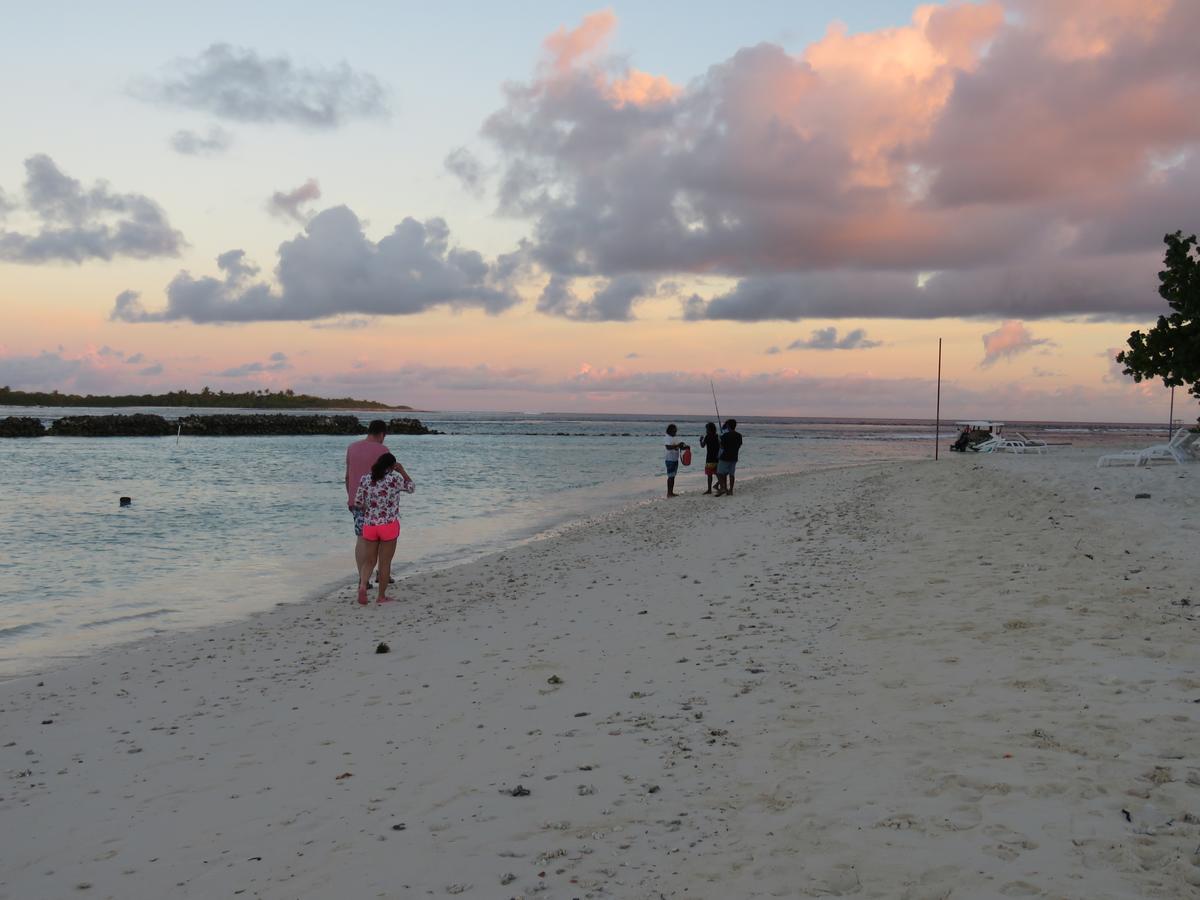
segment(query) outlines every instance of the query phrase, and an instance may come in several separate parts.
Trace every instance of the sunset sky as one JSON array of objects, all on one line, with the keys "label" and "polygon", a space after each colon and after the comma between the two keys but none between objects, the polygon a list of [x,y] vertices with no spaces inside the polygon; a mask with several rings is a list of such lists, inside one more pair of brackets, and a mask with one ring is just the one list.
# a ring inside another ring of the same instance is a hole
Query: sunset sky
[{"label": "sunset sky", "polygon": [[[712,3],[450,3],[38,3],[10,7],[0,34],[0,117],[0,385],[90,393],[269,388],[390,401],[428,409],[705,413],[711,376],[731,412],[754,414],[932,417],[938,338],[944,339],[943,412],[951,417],[1166,421],[1167,390],[1125,378],[1111,359],[1132,328],[1148,326],[1166,307],[1156,291],[1165,232],[1200,230],[1200,4],[1189,0],[1015,0],[917,5],[905,1]],[[1179,392],[1175,414],[1194,419],[1194,401]]]}]

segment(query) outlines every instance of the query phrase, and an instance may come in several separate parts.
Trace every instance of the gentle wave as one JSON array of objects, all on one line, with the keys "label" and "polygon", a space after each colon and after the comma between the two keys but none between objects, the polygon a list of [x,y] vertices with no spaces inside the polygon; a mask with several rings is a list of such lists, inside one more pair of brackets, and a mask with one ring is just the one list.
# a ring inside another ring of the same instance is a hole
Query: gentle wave
[{"label": "gentle wave", "polygon": [[161,608],[152,611],[89,621],[80,623],[79,628],[90,629],[111,625],[156,618],[176,612],[177,610],[170,608]]},{"label": "gentle wave", "polygon": [[8,639],[30,634],[49,627],[49,623],[41,622],[32,622],[19,625],[0,628],[0,640]]}]

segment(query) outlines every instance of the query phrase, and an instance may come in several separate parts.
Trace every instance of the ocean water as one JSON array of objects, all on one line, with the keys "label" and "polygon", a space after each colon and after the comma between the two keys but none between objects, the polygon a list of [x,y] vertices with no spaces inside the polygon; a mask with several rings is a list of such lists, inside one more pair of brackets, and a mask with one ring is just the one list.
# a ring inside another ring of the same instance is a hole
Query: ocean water
[{"label": "ocean water", "polygon": [[[282,603],[301,601],[353,582],[353,535],[343,485],[345,437],[185,438],[46,438],[0,441],[0,678],[43,670],[123,642],[163,632],[227,621]],[[436,436],[390,436],[386,442],[415,480],[418,490],[403,501],[403,528],[395,563],[397,576],[446,566],[518,544],[563,525],[639,502],[656,502],[663,492],[662,453],[664,417],[419,413],[424,422],[448,433]],[[740,478],[879,460],[930,457],[934,431],[930,423],[749,418],[744,420]],[[1041,432],[1077,442],[1089,435],[1137,435],[1136,426],[1047,426]],[[0,408],[0,415],[37,415],[47,421],[59,415],[135,411]],[[691,468],[682,470],[676,487],[683,492],[704,490],[702,451]],[[680,435],[697,449],[704,419],[679,416]],[[174,416],[211,410],[140,410]],[[118,507],[122,495],[133,497],[132,507]]]}]

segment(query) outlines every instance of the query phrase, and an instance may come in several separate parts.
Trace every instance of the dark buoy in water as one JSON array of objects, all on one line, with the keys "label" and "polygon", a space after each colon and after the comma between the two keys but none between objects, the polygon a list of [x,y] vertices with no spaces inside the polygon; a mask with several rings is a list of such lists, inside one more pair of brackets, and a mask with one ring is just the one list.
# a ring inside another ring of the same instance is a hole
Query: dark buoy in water
[{"label": "dark buoy in water", "polygon": [[127,507],[131,506],[132,502],[132,498],[128,496],[122,496],[119,500],[119,507]]}]

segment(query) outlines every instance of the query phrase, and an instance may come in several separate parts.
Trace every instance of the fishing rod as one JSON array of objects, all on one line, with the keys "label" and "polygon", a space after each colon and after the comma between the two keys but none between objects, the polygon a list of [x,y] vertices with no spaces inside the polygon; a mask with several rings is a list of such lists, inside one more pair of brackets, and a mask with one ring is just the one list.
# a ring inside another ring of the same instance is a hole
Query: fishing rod
[{"label": "fishing rod", "polygon": [[721,416],[719,410],[719,406],[717,402],[717,396],[715,390],[715,385],[712,379],[710,377],[710,387],[712,391],[712,395],[714,400],[714,405],[716,412],[718,430],[721,426]]}]

